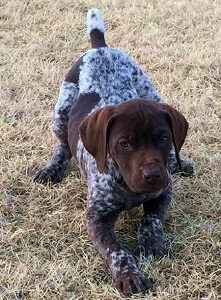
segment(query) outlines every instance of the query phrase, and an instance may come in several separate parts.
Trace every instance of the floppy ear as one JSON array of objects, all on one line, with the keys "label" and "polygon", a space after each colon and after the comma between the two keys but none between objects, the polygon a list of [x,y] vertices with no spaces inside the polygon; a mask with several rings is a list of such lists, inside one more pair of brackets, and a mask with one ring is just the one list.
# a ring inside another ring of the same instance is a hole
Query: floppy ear
[{"label": "floppy ear", "polygon": [[172,107],[166,104],[161,104],[163,109],[163,110],[167,112],[169,117],[169,121],[171,128],[173,136],[173,140],[174,146],[178,151],[180,151],[182,146],[183,145],[187,134],[188,128],[188,123],[184,116],[175,109]]},{"label": "floppy ear", "polygon": [[175,109],[172,107],[166,104],[161,104],[164,111],[166,111],[168,114],[168,118],[170,125],[173,137],[173,142],[175,150],[176,158],[179,165],[182,171],[181,161],[180,163],[179,151],[181,150],[182,145],[183,145],[187,134],[188,128],[188,123],[184,116]]},{"label": "floppy ear", "polygon": [[105,162],[107,154],[107,137],[108,127],[114,115],[114,106],[107,106],[104,108],[98,109],[92,113],[83,120],[79,126],[79,131],[84,145],[87,150],[96,160],[97,168],[100,173],[103,173],[105,169]]}]

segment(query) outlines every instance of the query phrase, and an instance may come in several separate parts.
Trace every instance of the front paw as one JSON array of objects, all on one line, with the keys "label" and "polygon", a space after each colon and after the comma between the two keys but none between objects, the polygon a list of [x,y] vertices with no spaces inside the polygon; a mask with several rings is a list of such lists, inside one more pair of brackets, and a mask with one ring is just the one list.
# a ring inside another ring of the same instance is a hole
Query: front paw
[{"label": "front paw", "polygon": [[148,290],[150,289],[151,285],[150,283],[139,270],[135,271],[135,270],[124,269],[124,270],[118,272],[116,276],[116,287],[120,293],[121,293],[126,296],[128,296],[137,293],[144,293]]},{"label": "front paw", "polygon": [[166,254],[166,249],[163,230],[163,226],[159,219],[154,219],[148,224],[141,224],[138,234],[139,249],[140,259],[143,260],[147,259],[148,257],[152,256],[156,258],[160,258]]},{"label": "front paw", "polygon": [[33,180],[36,182],[40,183],[45,184],[49,182],[52,182],[54,184],[58,183],[62,180],[63,176],[62,172],[57,168],[49,167],[43,167],[35,176]]},{"label": "front paw", "polygon": [[167,251],[164,240],[161,236],[157,241],[155,238],[145,239],[143,239],[141,243],[140,241],[139,249],[140,259],[141,261],[145,260],[149,257],[152,256],[158,259],[162,257],[166,254]]}]

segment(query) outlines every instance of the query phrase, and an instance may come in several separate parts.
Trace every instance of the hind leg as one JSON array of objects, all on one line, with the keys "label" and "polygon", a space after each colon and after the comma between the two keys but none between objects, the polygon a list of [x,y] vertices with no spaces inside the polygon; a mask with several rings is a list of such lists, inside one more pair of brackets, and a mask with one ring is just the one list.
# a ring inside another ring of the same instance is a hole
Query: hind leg
[{"label": "hind leg", "polygon": [[56,183],[60,182],[63,178],[64,174],[64,172],[68,163],[71,158],[71,155],[70,150],[68,145],[63,145],[58,142],[55,147],[55,149],[53,154],[50,160],[36,175],[34,179],[34,181],[41,183],[51,182],[55,184]]},{"label": "hind leg", "polygon": [[79,90],[77,84],[70,82],[64,81],[61,86],[59,95],[58,100],[55,107],[52,120],[52,130],[56,137],[57,141],[53,154],[49,162],[38,172],[34,178],[34,181],[41,183],[45,183],[49,181],[56,183],[60,182],[63,178],[66,167],[71,158],[71,152],[68,143],[68,125],[69,113],[71,108],[75,103],[77,99]]}]

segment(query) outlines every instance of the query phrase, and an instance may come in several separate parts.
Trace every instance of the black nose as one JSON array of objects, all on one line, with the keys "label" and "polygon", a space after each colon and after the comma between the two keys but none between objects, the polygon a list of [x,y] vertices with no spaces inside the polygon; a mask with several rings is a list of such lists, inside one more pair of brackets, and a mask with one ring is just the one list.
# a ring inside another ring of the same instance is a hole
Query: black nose
[{"label": "black nose", "polygon": [[151,183],[151,182],[155,182],[160,179],[161,175],[161,171],[159,167],[144,167],[142,171],[142,175],[143,179],[145,179],[147,181]]}]

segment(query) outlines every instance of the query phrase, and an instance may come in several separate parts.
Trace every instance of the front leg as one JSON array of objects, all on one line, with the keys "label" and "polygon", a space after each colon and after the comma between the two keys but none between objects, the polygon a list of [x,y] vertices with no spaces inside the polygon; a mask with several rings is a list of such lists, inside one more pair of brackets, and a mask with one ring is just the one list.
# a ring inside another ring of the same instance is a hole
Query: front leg
[{"label": "front leg", "polygon": [[99,216],[99,214],[95,212],[93,208],[90,208],[88,214],[87,228],[89,236],[95,247],[108,265],[113,276],[116,282],[116,286],[119,292],[127,296],[131,294],[139,292],[143,292],[149,289],[150,285],[148,281],[140,271],[137,266],[134,259],[130,253],[123,249],[117,241],[114,231],[114,223],[118,216],[119,212],[110,213],[104,216]]},{"label": "front leg", "polygon": [[166,252],[165,242],[163,229],[164,225],[165,214],[170,202],[171,196],[171,191],[162,194],[157,198],[143,204],[144,212],[138,232],[138,238],[140,254],[141,261],[149,257],[149,256],[153,256],[158,258],[163,256]]}]

